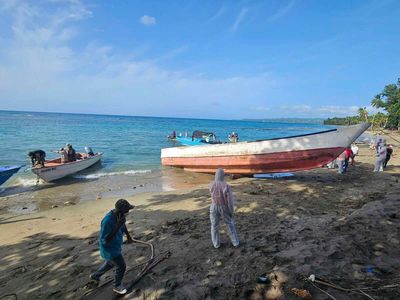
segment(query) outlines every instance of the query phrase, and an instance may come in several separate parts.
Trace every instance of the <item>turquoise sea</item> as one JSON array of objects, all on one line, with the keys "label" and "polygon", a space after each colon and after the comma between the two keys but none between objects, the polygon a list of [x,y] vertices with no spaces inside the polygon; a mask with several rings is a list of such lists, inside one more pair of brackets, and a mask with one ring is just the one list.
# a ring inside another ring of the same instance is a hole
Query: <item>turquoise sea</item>
[{"label": "turquoise sea", "polygon": [[89,145],[96,151],[105,152],[102,161],[102,168],[96,171],[104,173],[129,172],[160,169],[160,148],[171,147],[175,144],[167,140],[166,136],[174,130],[178,133],[188,131],[201,130],[214,132],[221,141],[227,141],[228,134],[233,131],[237,132],[241,140],[256,140],[314,132],[329,128],[317,122],[311,123],[287,123],[268,121],[187,119],[151,117],[121,116],[74,114],[0,111],[0,165],[23,164],[28,164],[27,153],[32,150],[43,149],[47,154],[47,158],[58,157],[50,150],[56,150],[68,143],[72,144],[77,151],[83,151],[84,145]]},{"label": "turquoise sea", "polygon": [[[20,164],[25,166],[0,188],[0,212],[4,210],[19,213],[28,213],[71,203],[104,198],[126,197],[141,193],[166,191],[192,187],[196,185],[209,183],[212,179],[212,175],[190,173],[174,168],[163,168],[160,164],[160,150],[165,147],[171,147],[179,145],[167,140],[167,135],[175,130],[177,134],[196,130],[213,131],[222,142],[227,141],[228,134],[233,131],[237,132],[241,141],[274,138],[320,131],[331,127],[322,125],[319,120],[287,120],[283,122],[275,120],[219,120],[100,115],[5,111],[0,111],[0,166]],[[27,153],[32,150],[41,149],[47,152],[47,158],[54,158],[59,155],[50,151],[63,147],[67,143],[71,143],[77,151],[83,151],[85,145],[90,145],[94,151],[104,153],[101,163],[79,173],[53,183],[37,182],[36,176],[29,170],[30,164]]]}]

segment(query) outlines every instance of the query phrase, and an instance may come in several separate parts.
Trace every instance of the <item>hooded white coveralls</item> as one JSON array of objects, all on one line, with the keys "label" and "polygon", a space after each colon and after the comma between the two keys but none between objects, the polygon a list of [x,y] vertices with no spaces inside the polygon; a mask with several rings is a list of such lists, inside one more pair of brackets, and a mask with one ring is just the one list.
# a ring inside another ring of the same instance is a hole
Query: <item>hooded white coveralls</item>
[{"label": "hooded white coveralls", "polygon": [[214,182],[210,185],[210,190],[212,201],[210,208],[211,231],[212,243],[215,248],[220,248],[220,243],[219,226],[220,218],[222,218],[227,226],[228,232],[232,243],[235,248],[239,245],[239,241],[234,222],[233,218],[234,206],[234,201],[233,194],[231,188],[224,180],[224,170],[219,168],[216,172]]}]

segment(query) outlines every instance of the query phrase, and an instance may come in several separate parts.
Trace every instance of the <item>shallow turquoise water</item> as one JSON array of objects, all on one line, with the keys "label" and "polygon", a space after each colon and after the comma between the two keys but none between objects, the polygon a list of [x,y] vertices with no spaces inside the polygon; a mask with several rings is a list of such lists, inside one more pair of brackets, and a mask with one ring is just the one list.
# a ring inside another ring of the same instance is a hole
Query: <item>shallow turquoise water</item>
[{"label": "shallow turquoise water", "polygon": [[[170,118],[96,115],[22,112],[0,111],[0,165],[23,164],[29,164],[27,152],[41,148],[47,152],[47,159],[58,155],[50,152],[63,146],[67,143],[71,143],[77,151],[83,151],[84,145],[90,145],[94,151],[104,152],[101,167],[93,170],[94,174],[100,174],[104,176],[111,173],[120,172],[130,174],[147,170],[160,170],[160,148],[175,146],[165,138],[173,130],[180,132],[199,130],[214,132],[221,141],[227,141],[228,134],[233,131],[238,132],[241,141],[246,140],[255,140],[309,133],[331,128],[317,123],[289,123],[229,120],[184,119]],[[33,177],[31,173],[22,171],[16,176]]]}]

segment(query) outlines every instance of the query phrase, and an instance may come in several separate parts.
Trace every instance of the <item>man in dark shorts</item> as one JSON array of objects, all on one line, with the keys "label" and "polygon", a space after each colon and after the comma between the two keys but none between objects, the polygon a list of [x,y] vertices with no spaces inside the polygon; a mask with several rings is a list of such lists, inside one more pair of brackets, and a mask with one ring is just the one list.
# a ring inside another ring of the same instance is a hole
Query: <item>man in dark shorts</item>
[{"label": "man in dark shorts", "polygon": [[119,199],[115,204],[115,208],[106,214],[101,223],[101,229],[99,239],[101,257],[105,260],[102,266],[94,273],[90,274],[90,278],[98,283],[102,275],[106,272],[116,266],[113,291],[119,294],[126,294],[127,290],[122,283],[122,280],[126,269],[126,265],[122,253],[123,235],[126,234],[127,238],[127,243],[132,243],[133,241],[129,233],[125,224],[126,218],[130,210],[134,208],[126,199]]}]

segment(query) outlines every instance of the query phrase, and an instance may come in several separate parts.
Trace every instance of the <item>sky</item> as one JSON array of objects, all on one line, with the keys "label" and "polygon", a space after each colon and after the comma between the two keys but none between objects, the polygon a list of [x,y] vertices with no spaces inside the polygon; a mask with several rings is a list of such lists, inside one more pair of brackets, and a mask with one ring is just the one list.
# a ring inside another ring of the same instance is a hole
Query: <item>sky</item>
[{"label": "sky", "polygon": [[367,107],[372,114],[371,100],[386,84],[395,83],[400,75],[400,0],[369,0],[335,1],[321,0],[208,1],[60,0],[0,0],[0,110],[10,110],[154,116],[225,119],[301,117],[314,118],[355,115],[359,107]]}]

